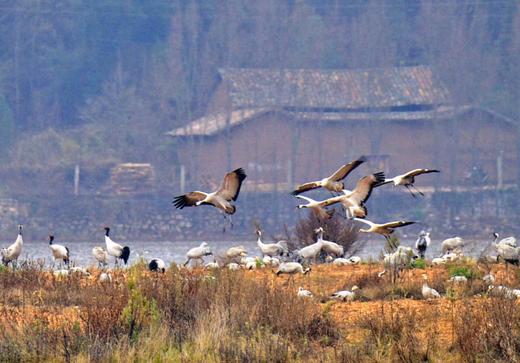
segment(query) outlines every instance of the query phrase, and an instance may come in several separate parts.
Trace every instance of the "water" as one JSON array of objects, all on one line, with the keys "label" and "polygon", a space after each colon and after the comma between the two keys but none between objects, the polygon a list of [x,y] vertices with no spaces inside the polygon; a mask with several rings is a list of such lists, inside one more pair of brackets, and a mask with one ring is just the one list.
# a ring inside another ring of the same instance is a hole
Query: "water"
[{"label": "water", "polygon": [[[147,261],[153,258],[161,258],[167,263],[184,263],[186,252],[191,248],[200,245],[201,241],[154,241],[150,242],[134,242],[129,245],[131,249],[130,264],[142,258]],[[92,247],[97,246],[104,246],[104,240],[93,242],[71,242],[66,244],[70,251],[72,262],[77,266],[89,266],[97,264],[92,255]],[[48,244],[44,242],[24,241],[21,259],[44,259],[47,266],[54,262]],[[249,256],[259,256],[260,252],[256,244],[256,240],[249,240],[245,241],[212,241],[208,242],[215,254],[223,253],[226,249],[232,246],[242,245],[247,249]],[[362,241],[362,247],[355,254],[366,260],[370,259],[378,260],[385,243],[384,237]],[[466,245],[463,250],[466,256],[477,257],[489,245],[490,241],[481,240],[471,241],[466,238]],[[426,254],[426,258],[433,258],[441,255],[441,240],[433,240]],[[415,242],[411,240],[404,240],[401,245],[412,246]],[[3,241],[0,246],[7,247],[11,242]],[[489,249],[487,254],[495,254],[493,249]],[[212,261],[211,256],[205,258],[206,262]]]}]

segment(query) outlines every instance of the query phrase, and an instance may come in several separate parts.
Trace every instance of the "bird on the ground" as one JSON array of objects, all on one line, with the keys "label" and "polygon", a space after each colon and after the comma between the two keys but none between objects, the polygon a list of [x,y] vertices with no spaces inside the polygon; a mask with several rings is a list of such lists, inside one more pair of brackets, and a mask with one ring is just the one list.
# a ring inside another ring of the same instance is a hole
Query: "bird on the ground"
[{"label": "bird on the ground", "polygon": [[347,164],[343,165],[335,172],[331,176],[324,178],[319,181],[315,181],[302,184],[297,186],[295,190],[290,194],[297,195],[306,191],[322,187],[332,192],[341,192],[344,188],[344,183],[341,181],[347,176],[356,168],[367,160],[363,155],[362,157]]},{"label": "bird on the ground", "polygon": [[92,254],[94,257],[98,262],[98,266],[101,267],[108,265],[109,261],[109,256],[107,252],[103,247],[99,246],[95,246],[92,250]]},{"label": "bird on the ground", "polygon": [[159,272],[160,272],[164,273],[166,270],[166,265],[164,261],[162,259],[158,258],[154,258],[149,262],[148,267],[150,271]]},{"label": "bird on the ground", "polygon": [[354,285],[351,289],[351,291],[347,290],[343,290],[335,292],[331,296],[332,299],[338,299],[344,301],[350,301],[354,300],[356,296],[356,291],[360,289],[359,288],[358,286]]},{"label": "bird on the ground", "polygon": [[430,233],[423,230],[424,231],[421,231],[418,238],[415,243],[415,248],[419,253],[420,258],[424,259],[426,251],[431,242],[431,238],[429,237]]},{"label": "bird on the ground", "polygon": [[462,238],[457,236],[458,237],[454,237],[446,239],[441,243],[441,248],[443,253],[445,253],[449,251],[460,250],[461,250],[463,246],[464,248],[465,242]]},{"label": "bird on the ground", "polygon": [[304,275],[311,271],[310,267],[304,269],[302,265],[300,263],[296,262],[284,262],[279,265],[275,275],[279,276],[281,274],[287,274],[292,275],[298,273],[304,274]]},{"label": "bird on the ground", "polygon": [[280,241],[276,243],[263,243],[261,239],[262,237],[262,233],[260,229],[256,229],[256,233],[258,237],[257,241],[257,245],[262,253],[263,257],[268,256],[272,257],[279,256],[287,253],[288,249],[285,241]]},{"label": "bird on the ground", "polygon": [[324,230],[321,226],[315,230],[315,233],[317,233],[317,241],[321,241],[322,245],[322,250],[326,252],[328,254],[337,257],[343,256],[344,252],[344,247],[334,242],[326,240],[323,239]]},{"label": "bird on the ground", "polygon": [[317,259],[317,258],[322,250],[323,246],[323,240],[319,240],[314,243],[306,246],[302,248],[297,251],[297,256],[298,256],[302,259],[308,262],[310,262],[311,258],[315,263]]},{"label": "bird on the ground", "polygon": [[236,209],[235,205],[231,203],[236,201],[239,195],[242,183],[247,177],[243,169],[239,168],[226,174],[220,187],[216,191],[209,193],[198,191],[194,191],[175,197],[172,203],[179,209],[186,207],[205,205],[210,205],[224,212],[224,216],[228,216],[232,227],[230,216],[235,213]]},{"label": "bird on the ground", "polygon": [[98,279],[99,282],[102,283],[108,283],[112,282],[112,278],[110,274],[106,272],[102,272],[104,273],[101,273]]},{"label": "bird on the ground", "polygon": [[64,263],[68,265],[70,260],[70,253],[68,247],[54,243],[54,237],[53,235],[49,235],[49,246],[52,252],[54,259],[63,261]]},{"label": "bird on the ground", "polygon": [[186,266],[190,261],[191,260],[198,260],[203,262],[203,257],[211,255],[213,255],[211,249],[206,242],[202,242],[200,246],[196,247],[193,248],[188,251],[186,255],[187,259],[183,266]]},{"label": "bird on the ground", "polygon": [[313,297],[313,295],[310,291],[303,288],[304,287],[299,287],[298,291],[297,296],[300,297],[304,298]]},{"label": "bird on the ground", "polygon": [[119,259],[123,260],[124,264],[126,265],[128,261],[130,254],[130,248],[127,246],[123,246],[115,242],[111,239],[109,235],[110,231],[110,227],[105,227],[105,237],[106,249],[108,254],[114,257],[115,261],[115,265],[118,265],[118,261]]},{"label": "bird on the ground", "polygon": [[422,196],[424,196],[424,194],[414,186],[415,181],[415,177],[424,174],[434,173],[438,173],[441,171],[434,169],[414,169],[404,174],[395,176],[395,177],[385,180],[382,184],[392,183],[396,186],[403,186],[409,191],[411,195],[415,198],[416,196],[413,190],[414,190]]},{"label": "bird on the ground", "polygon": [[11,262],[16,262],[22,251],[23,244],[23,240],[22,231],[23,227],[20,223],[18,226],[18,235],[14,243],[12,243],[9,247],[1,249],[2,263],[7,266]]},{"label": "bird on the ground", "polygon": [[236,262],[241,258],[247,256],[247,252],[245,248],[241,245],[239,246],[234,246],[227,249],[226,253],[226,257],[227,261],[232,262]]},{"label": "bird on the ground", "polygon": [[512,247],[517,247],[516,238],[512,236],[501,239],[499,242],[497,242],[499,238],[499,234],[495,232],[493,233],[494,239],[494,243],[499,244],[506,244]]},{"label": "bird on the ground", "polygon": [[89,276],[91,275],[89,271],[83,267],[75,266],[69,269],[70,274],[76,274],[82,276]]},{"label": "bird on the ground", "polygon": [[428,300],[429,299],[440,298],[440,294],[434,289],[428,286],[428,278],[426,274],[423,274],[423,278],[424,280],[422,288],[422,294],[423,298]]},{"label": "bird on the ground", "polygon": [[240,265],[237,263],[232,262],[227,265],[228,269],[232,271],[236,271],[240,269]]},{"label": "bird on the ground", "polygon": [[355,218],[353,219],[364,223],[370,227],[367,229],[360,229],[359,232],[366,233],[376,233],[384,236],[388,240],[393,232],[395,228],[398,228],[410,225],[416,223],[412,221],[395,221],[381,224],[375,223],[365,219]]},{"label": "bird on the ground", "polygon": [[367,209],[365,204],[369,198],[374,188],[380,185],[385,179],[384,172],[379,172],[377,173],[365,176],[359,179],[353,191],[347,190],[342,190],[343,195],[336,196],[320,202],[321,207],[325,207],[339,203],[344,207],[347,218],[351,219],[355,217],[360,218],[365,218],[368,214]]},{"label": "bird on the ground", "polygon": [[448,280],[449,282],[458,283],[467,282],[468,280],[465,276],[455,275],[457,276],[453,276]]}]

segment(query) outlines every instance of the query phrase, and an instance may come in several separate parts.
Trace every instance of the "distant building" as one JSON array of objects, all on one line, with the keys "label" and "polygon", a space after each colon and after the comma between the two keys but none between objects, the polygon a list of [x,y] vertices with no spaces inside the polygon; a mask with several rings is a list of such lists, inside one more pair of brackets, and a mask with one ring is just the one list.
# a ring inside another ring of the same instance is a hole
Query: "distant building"
[{"label": "distant building", "polygon": [[[182,171],[182,179],[189,183],[199,184],[210,176],[221,176],[228,170],[241,166],[248,171],[248,190],[289,190],[296,183],[312,180],[329,175],[340,165],[362,155],[370,155],[370,162],[358,174],[382,169],[390,176],[420,167],[441,169],[443,173],[433,176],[429,175],[421,177],[421,186],[434,188],[473,187],[508,187],[516,184],[518,176],[518,129],[513,121],[488,109],[474,106],[453,107],[449,90],[438,81],[428,66],[377,69],[336,70],[264,69],[220,69],[221,81],[210,102],[207,115],[188,123],[183,127],[167,133],[176,140],[176,150]],[[213,180],[212,184],[217,185],[221,180]]]}]

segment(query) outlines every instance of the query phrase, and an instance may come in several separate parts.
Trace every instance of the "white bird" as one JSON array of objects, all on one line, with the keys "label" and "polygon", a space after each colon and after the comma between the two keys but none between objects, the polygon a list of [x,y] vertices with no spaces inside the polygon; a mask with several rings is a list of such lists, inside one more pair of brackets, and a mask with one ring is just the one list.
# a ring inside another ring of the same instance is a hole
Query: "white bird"
[{"label": "white bird", "polygon": [[497,252],[499,258],[501,258],[507,263],[518,265],[520,258],[520,247],[516,247],[516,240],[514,237],[510,237],[500,240],[500,242],[496,243],[499,237],[498,233],[494,233],[495,238],[495,242],[493,244]]},{"label": "white bird", "polygon": [[210,262],[205,265],[205,268],[208,269],[218,269],[220,267],[218,263],[215,261],[211,262]]},{"label": "white bird", "polygon": [[184,264],[185,267],[190,261],[191,260],[199,260],[203,261],[203,257],[206,256],[213,255],[211,249],[206,242],[202,242],[200,246],[196,247],[193,248],[188,251],[186,255],[187,256],[187,260]]},{"label": "white bird", "polygon": [[465,244],[465,241],[461,238],[457,236],[458,237],[449,238],[444,240],[441,244],[442,252],[444,253],[458,249],[460,249],[459,250],[463,248]]},{"label": "white bird", "polygon": [[130,248],[127,246],[123,246],[115,242],[109,237],[110,229],[109,227],[105,227],[105,241],[106,245],[107,253],[115,258],[115,264],[118,265],[118,259],[122,259],[125,265],[127,264],[129,258],[130,252]]},{"label": "white bird", "polygon": [[290,274],[290,275],[298,273],[306,274],[311,271],[311,267],[304,269],[303,267],[300,263],[296,262],[285,262],[280,264],[276,273],[277,277],[281,274]]},{"label": "white bird", "polygon": [[414,253],[412,247],[398,246],[394,252],[384,255],[383,264],[386,269],[378,274],[379,277],[383,276],[389,270],[394,273],[393,278],[397,278],[401,269],[409,265],[413,259],[417,257]]},{"label": "white bird", "polygon": [[86,269],[82,267],[74,266],[69,269],[69,273],[72,274],[76,274],[84,276],[89,276],[91,275],[89,271]]},{"label": "white bird", "polygon": [[99,246],[95,246],[92,250],[92,253],[94,257],[98,262],[99,267],[102,267],[108,265],[109,261],[109,256],[107,252],[103,247]]},{"label": "white bird", "polygon": [[349,264],[356,265],[360,263],[361,263],[361,257],[357,256],[352,256],[348,258]]},{"label": "white bird", "polygon": [[312,259],[315,262],[323,247],[323,243],[322,240],[318,240],[318,241],[310,245],[304,247],[299,250],[298,253],[299,257],[307,261]]},{"label": "white bird", "polygon": [[338,299],[344,301],[350,301],[354,300],[356,295],[356,291],[359,289],[358,286],[354,285],[351,290],[352,291],[347,290],[343,290],[339,291],[336,292],[331,295],[331,298],[336,299]]},{"label": "white bird", "polygon": [[455,283],[461,283],[466,282],[468,281],[466,277],[464,276],[453,276],[447,281]]},{"label": "white bird", "polygon": [[367,160],[363,155],[362,157],[347,164],[343,165],[335,172],[330,177],[324,178],[319,181],[310,182],[299,185],[297,187],[291,194],[294,195],[310,190],[322,187],[332,192],[341,192],[344,188],[344,183],[341,181],[348,176],[353,170]]},{"label": "white bird", "polygon": [[327,211],[324,207],[325,200],[321,201],[317,201],[313,199],[306,196],[301,195],[297,195],[294,197],[304,200],[308,202],[308,204],[300,204],[296,207],[299,209],[307,208],[311,210],[319,220],[326,220],[331,218],[334,213],[334,210]]},{"label": "white bird", "polygon": [[338,266],[349,265],[351,264],[349,260],[350,259],[344,258],[335,258],[337,259],[333,259],[332,264]]},{"label": "white bird", "polygon": [[430,233],[425,231],[421,231],[418,238],[415,243],[415,248],[419,253],[420,258],[424,259],[425,255],[425,253],[431,242],[431,238],[429,237]]},{"label": "white bird", "polygon": [[243,257],[247,255],[247,252],[245,248],[241,245],[239,246],[230,247],[226,252],[226,257],[229,261],[233,261],[236,259]]},{"label": "white bird", "polygon": [[164,273],[166,270],[166,266],[165,262],[161,259],[157,258],[154,258],[149,262],[148,267],[150,271],[160,272]]},{"label": "white bird", "polygon": [[256,233],[258,236],[257,245],[262,253],[263,257],[268,256],[272,257],[277,256],[283,255],[283,254],[288,252],[288,250],[285,241],[281,241],[276,243],[263,243],[261,239],[262,233],[260,229],[256,229]]},{"label": "white bird", "polygon": [[412,221],[395,221],[382,224],[378,224],[368,220],[357,218],[353,219],[364,223],[370,227],[367,229],[360,229],[359,232],[368,233],[376,233],[384,236],[388,240],[390,236],[394,231],[394,229],[410,225],[416,223]]},{"label": "white bird", "polygon": [[436,257],[438,258],[433,258],[431,262],[433,266],[434,265],[443,265],[447,263],[447,260],[445,258],[441,257]]},{"label": "white bird", "polygon": [[313,295],[310,291],[303,288],[304,287],[299,287],[298,291],[297,296],[303,298],[313,297]]},{"label": "white bird", "polygon": [[226,266],[228,266],[228,269],[232,271],[236,271],[240,269],[240,265],[236,263],[230,263]]},{"label": "white bird", "polygon": [[323,238],[324,230],[321,226],[314,231],[317,233],[317,241],[321,240],[322,246],[323,251],[324,251],[328,254],[334,255],[334,256],[338,257],[343,255],[344,253],[344,247],[334,242],[325,240]]},{"label": "white bird", "polygon": [[62,245],[56,244],[53,243],[54,239],[54,235],[49,235],[49,246],[52,252],[54,259],[63,261],[64,263],[68,265],[70,259],[70,255],[68,247]]},{"label": "white bird", "polygon": [[231,215],[235,213],[236,207],[231,202],[237,200],[240,190],[242,182],[246,179],[246,175],[242,167],[226,174],[219,189],[210,193],[199,191],[193,191],[186,194],[174,198],[173,203],[176,208],[182,209],[186,207],[205,205],[211,205],[221,210],[225,213]]},{"label": "white bird", "polygon": [[[504,244],[508,245],[512,247],[517,247],[516,238],[512,236],[501,239],[498,243],[499,244]],[[493,234],[494,238],[495,236],[494,243],[497,243],[499,236],[499,234],[495,232]]]},{"label": "white bird", "polygon": [[22,231],[23,227],[20,223],[18,226],[18,235],[14,243],[8,247],[1,250],[2,259],[2,263],[7,266],[9,262],[16,261],[20,255],[22,251],[23,244],[23,240]]},{"label": "white bird", "polygon": [[415,177],[423,174],[434,173],[439,173],[439,170],[431,169],[414,169],[404,174],[395,176],[395,177],[385,180],[382,184],[392,183],[396,186],[403,186],[407,188],[407,189],[413,197],[416,197],[412,189],[413,189],[417,192],[423,197],[425,195],[414,186],[415,181]]},{"label": "white bird", "polygon": [[352,191],[346,190],[342,190],[343,194],[335,197],[330,198],[320,203],[323,208],[337,203],[341,203],[345,210],[347,218],[351,219],[355,217],[360,218],[365,218],[367,215],[367,209],[365,205],[371,194],[373,189],[381,184],[385,180],[384,173],[380,172],[374,174],[362,177],[358,181],[354,190]]},{"label": "white bird", "polygon": [[102,283],[108,283],[112,282],[112,278],[110,274],[105,272],[101,273],[98,279],[99,282]]},{"label": "white bird", "polygon": [[430,287],[429,287],[427,282],[428,278],[426,274],[423,274],[424,284],[423,282],[422,291],[422,295],[424,299],[427,299],[440,298],[440,294],[434,289]]}]

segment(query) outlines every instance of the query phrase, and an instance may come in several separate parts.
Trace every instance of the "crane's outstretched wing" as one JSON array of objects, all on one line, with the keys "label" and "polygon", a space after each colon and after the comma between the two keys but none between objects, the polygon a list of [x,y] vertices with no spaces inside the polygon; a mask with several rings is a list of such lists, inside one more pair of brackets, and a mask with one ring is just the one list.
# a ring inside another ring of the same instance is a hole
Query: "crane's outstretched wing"
[{"label": "crane's outstretched wing", "polygon": [[366,202],[370,196],[372,191],[374,187],[378,186],[385,181],[385,176],[383,172],[379,172],[374,174],[363,177],[359,180],[353,192],[349,197],[356,204],[360,205]]},{"label": "crane's outstretched wing", "polygon": [[310,190],[319,188],[320,186],[319,182],[315,181],[314,182],[310,182],[299,185],[296,188],[291,194],[295,196],[303,192]]},{"label": "crane's outstretched wing", "polygon": [[416,169],[409,171],[405,174],[404,175],[405,178],[419,176],[417,175],[432,173],[437,173],[441,172],[439,170],[431,169]]},{"label": "crane's outstretched wing", "polygon": [[366,161],[366,157],[362,156],[358,159],[353,161],[342,166],[333,174],[329,177],[330,180],[335,181],[340,181],[342,180],[356,168],[360,165]]},{"label": "crane's outstretched wing", "polygon": [[195,206],[197,202],[199,202],[205,199],[207,195],[206,193],[198,191],[191,191],[193,192],[186,193],[186,194],[175,197],[172,203],[174,204],[176,208],[181,209],[185,207]]},{"label": "crane's outstretched wing", "polygon": [[216,193],[225,199],[229,201],[236,201],[238,197],[241,187],[242,183],[246,178],[247,176],[242,168],[239,168],[235,170],[226,174],[220,187]]}]

